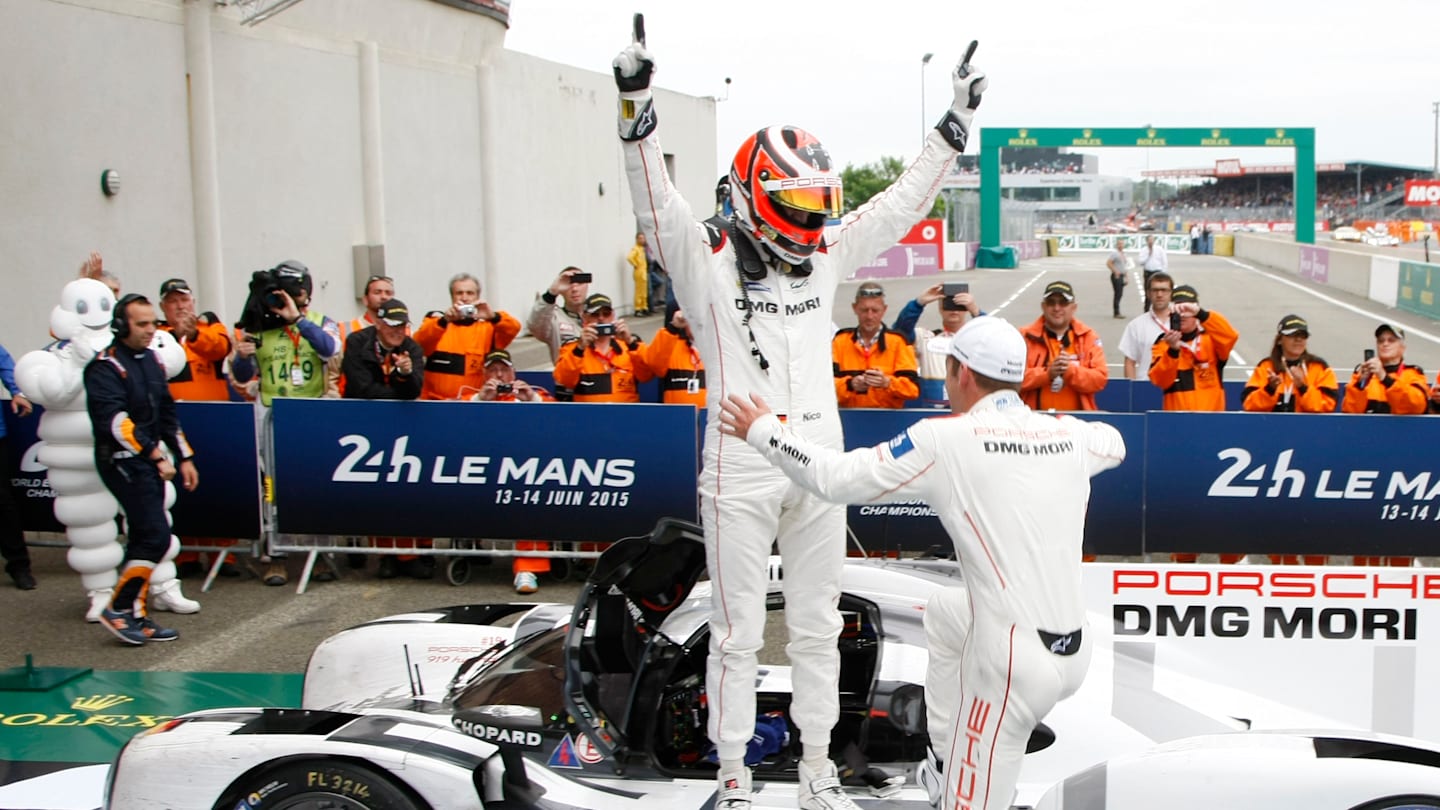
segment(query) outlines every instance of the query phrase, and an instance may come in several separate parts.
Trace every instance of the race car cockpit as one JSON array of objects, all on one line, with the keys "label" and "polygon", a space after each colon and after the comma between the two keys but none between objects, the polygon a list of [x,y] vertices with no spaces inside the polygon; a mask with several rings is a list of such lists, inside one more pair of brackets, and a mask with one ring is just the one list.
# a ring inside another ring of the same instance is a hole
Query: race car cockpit
[{"label": "race car cockpit", "polygon": [[[492,660],[463,668],[474,676],[451,692],[455,709],[501,704],[537,707],[551,732],[576,730],[588,736],[605,761],[619,771],[642,765],[676,777],[710,771],[704,670],[709,649],[709,603],[703,537],[700,526],[666,517],[647,535],[619,540],[601,555],[577,599],[568,625],[543,629],[492,653]],[[847,593],[841,595],[840,678],[841,717],[834,735],[837,756],[847,750],[876,761],[914,761],[923,755],[925,732],[890,711],[908,702],[923,716],[920,686],[910,684],[876,684],[884,636],[879,606],[867,599]],[[788,716],[791,699],[789,667],[761,665],[757,685],[757,715],[781,718],[794,735]],[[756,777],[794,778],[794,761],[787,745],[756,767]],[[785,609],[779,565],[772,570],[766,608],[772,612]]]}]

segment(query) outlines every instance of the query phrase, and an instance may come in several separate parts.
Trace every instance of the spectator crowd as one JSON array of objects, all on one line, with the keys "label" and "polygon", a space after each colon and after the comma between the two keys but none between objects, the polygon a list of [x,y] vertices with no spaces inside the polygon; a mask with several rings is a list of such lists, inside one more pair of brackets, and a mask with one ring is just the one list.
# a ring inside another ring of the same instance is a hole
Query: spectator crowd
[{"label": "spectator crowd", "polygon": [[[553,365],[553,391],[518,378],[509,346],[521,332],[521,320],[487,302],[478,279],[464,272],[449,279],[447,307],[417,316],[397,295],[393,278],[372,275],[362,289],[363,312],[343,323],[312,308],[309,268],[292,259],[265,272],[274,287],[232,329],[214,312],[201,310],[189,283],[176,277],[162,283],[156,301],[164,319],[158,325],[185,349],[186,368],[168,382],[174,400],[243,400],[265,409],[277,397],[504,402],[641,402],[642,387],[654,380],[659,402],[703,407],[708,381],[687,320],[661,276],[641,276],[643,266],[658,271],[641,238],[630,253],[636,272],[636,306],[664,307],[663,323],[647,341],[618,311],[611,296],[591,291],[591,274],[568,266],[537,296],[524,325],[547,349]],[[935,284],[905,304],[890,327],[883,322],[889,310],[882,285],[866,281],[855,288],[853,325],[837,325],[832,342],[835,393],[841,408],[892,408],[945,405],[944,366],[925,344],[952,336],[982,311],[966,285]],[[1270,354],[1258,363],[1240,395],[1244,411],[1299,413],[1407,414],[1440,413],[1440,380],[1432,387],[1423,370],[1405,362],[1405,330],[1389,323],[1376,326],[1374,347],[1346,378],[1307,349],[1309,326],[1303,315],[1287,314],[1278,322]],[[1165,411],[1224,411],[1223,373],[1239,335],[1222,313],[1204,306],[1195,286],[1175,284],[1161,252],[1148,243],[1131,262],[1120,247],[1107,263],[1112,269],[1144,265],[1145,311],[1127,322],[1118,348],[1127,380],[1144,376],[1161,391]],[[1056,280],[1043,287],[1038,318],[1020,328],[1027,352],[1020,395],[1033,410],[1092,410],[1109,377],[1104,349],[1095,331],[1076,315],[1080,304],[1071,283]],[[21,589],[36,588],[16,506],[0,488],[0,544],[12,582]],[[428,538],[369,538],[375,547],[397,550],[383,556],[376,576],[432,577],[434,556],[402,553],[431,546]],[[543,541],[522,541],[513,569],[515,591],[532,594],[549,565]],[[0,347],[0,377],[18,417],[30,414],[30,404],[14,380],[12,358]],[[265,584],[285,584],[289,574],[284,555],[262,557]],[[176,560],[183,577],[206,571],[207,557],[188,551]],[[92,256],[81,273],[107,282],[117,293],[121,282]],[[941,329],[916,327],[926,307],[939,303]],[[184,538],[186,547],[222,550],[234,540]],[[1355,564],[1410,565],[1410,558],[1355,557]],[[233,556],[216,563],[225,576],[240,575]],[[1197,554],[1176,553],[1174,561],[1195,561]],[[337,573],[321,568],[314,577],[323,581]],[[351,567],[364,567],[365,556],[352,555]],[[1275,563],[1296,563],[1298,558],[1271,556]],[[1324,563],[1325,557],[1306,556],[1306,563]],[[1238,562],[1238,555],[1222,555],[1222,562]]]}]

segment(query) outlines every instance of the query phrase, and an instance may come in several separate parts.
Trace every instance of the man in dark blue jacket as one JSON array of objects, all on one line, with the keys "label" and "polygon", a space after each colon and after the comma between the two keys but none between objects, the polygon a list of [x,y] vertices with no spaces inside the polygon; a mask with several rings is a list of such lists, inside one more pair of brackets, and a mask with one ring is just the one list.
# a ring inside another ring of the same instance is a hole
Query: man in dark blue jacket
[{"label": "man in dark blue jacket", "polygon": [[128,542],[119,580],[109,605],[102,611],[100,624],[127,644],[140,645],[150,641],[169,641],[178,638],[178,631],[157,626],[145,610],[151,573],[169,548],[171,534],[165,507],[165,483],[179,475],[183,488],[192,492],[198,484],[198,473],[192,459],[194,454],[179,425],[165,372],[148,347],[158,326],[154,307],[144,296],[128,295],[116,303],[111,329],[115,336],[112,344],[85,368],[84,383],[95,442],[96,463],[99,475],[125,512]]}]

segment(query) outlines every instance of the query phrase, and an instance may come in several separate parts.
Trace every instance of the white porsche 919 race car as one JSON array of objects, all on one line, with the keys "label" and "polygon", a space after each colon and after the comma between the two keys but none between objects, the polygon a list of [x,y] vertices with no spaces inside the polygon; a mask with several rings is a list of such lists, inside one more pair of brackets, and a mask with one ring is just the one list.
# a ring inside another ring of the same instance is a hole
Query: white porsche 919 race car
[{"label": "white porsche 919 race car", "polygon": [[[623,539],[604,552],[574,604],[474,604],[389,617],[336,634],[318,646],[307,669],[302,709],[240,708],[186,714],[134,738],[121,751],[106,782],[106,807],[113,810],[297,810],[322,807],[367,810],[641,810],[698,810],[715,806],[714,766],[708,758],[704,666],[708,648],[709,583],[703,581],[704,545],[694,525],[665,519],[649,537]],[[1083,689],[1055,709],[1033,733],[1013,806],[1049,810],[1244,809],[1440,810],[1440,747],[1416,740],[1361,732],[1250,731],[1246,720],[1194,709],[1154,690],[1160,668],[1101,640]],[[928,596],[940,587],[963,587],[953,563],[856,560],[846,564],[839,606],[846,621],[839,641],[841,718],[831,745],[853,799],[866,810],[922,810],[930,804],[912,774],[926,747],[923,689],[926,655],[921,619]],[[796,807],[796,758],[787,738],[756,735],[756,807]],[[771,730],[787,728],[791,689],[788,666],[761,666],[756,685],[758,712]],[[768,596],[771,610],[784,609],[777,567]]]}]

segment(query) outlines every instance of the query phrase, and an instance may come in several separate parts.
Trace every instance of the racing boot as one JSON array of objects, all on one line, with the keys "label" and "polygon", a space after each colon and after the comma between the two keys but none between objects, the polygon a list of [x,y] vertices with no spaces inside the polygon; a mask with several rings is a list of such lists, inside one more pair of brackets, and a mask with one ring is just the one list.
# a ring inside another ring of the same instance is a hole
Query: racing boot
[{"label": "racing boot", "polygon": [[180,614],[192,614],[200,611],[202,605],[197,601],[188,598],[182,593],[180,579],[170,579],[149,589],[148,606],[157,610],[164,610]]},{"label": "racing boot", "polygon": [[799,764],[799,783],[798,806],[803,810],[861,810],[844,791],[835,764],[827,759],[820,770],[812,771],[803,758]]},{"label": "racing boot", "polygon": [[103,588],[88,591],[87,595],[90,603],[85,617],[87,622],[96,623],[101,621],[101,614],[108,605],[113,595],[113,588]]},{"label": "racing boot", "polygon": [[742,767],[737,771],[722,771],[716,775],[719,785],[715,806],[716,810],[751,810],[753,804],[752,781],[750,769]]}]

